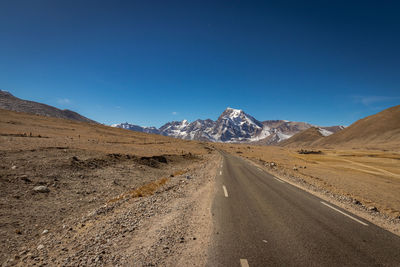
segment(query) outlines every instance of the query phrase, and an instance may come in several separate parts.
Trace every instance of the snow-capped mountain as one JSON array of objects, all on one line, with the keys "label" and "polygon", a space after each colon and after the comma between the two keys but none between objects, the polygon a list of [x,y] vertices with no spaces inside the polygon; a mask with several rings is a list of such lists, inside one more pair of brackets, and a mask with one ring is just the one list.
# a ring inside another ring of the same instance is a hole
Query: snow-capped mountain
[{"label": "snow-capped mountain", "polygon": [[247,114],[241,110],[237,109],[227,108],[221,115],[216,122],[214,127],[210,133],[210,134],[215,141],[226,142],[248,142],[255,141],[263,132],[263,124],[251,116]]},{"label": "snow-capped mountain", "polygon": [[[122,128],[142,132],[158,134],[189,140],[194,140],[218,142],[241,143],[276,144],[289,138],[299,132],[314,126],[303,122],[292,122],[284,120],[273,120],[260,122],[240,109],[227,108],[219,117],[216,122],[210,119],[204,120],[197,120],[190,123],[186,120],[169,122],[158,129],[154,127],[143,127],[126,123],[111,125],[114,127]],[[330,127],[319,127],[325,134],[329,134],[341,130],[340,126],[334,126]]]},{"label": "snow-capped mountain", "polygon": [[130,130],[140,132],[156,134],[161,134],[159,130],[155,127],[144,127],[136,125],[130,124],[126,122],[127,123],[114,124],[110,126],[115,127]]}]

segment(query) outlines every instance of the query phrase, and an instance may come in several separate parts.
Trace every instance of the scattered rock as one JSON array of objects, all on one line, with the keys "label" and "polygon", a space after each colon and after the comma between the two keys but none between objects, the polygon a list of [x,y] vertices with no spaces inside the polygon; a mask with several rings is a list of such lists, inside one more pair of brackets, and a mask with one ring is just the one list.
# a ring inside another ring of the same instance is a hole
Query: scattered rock
[{"label": "scattered rock", "polygon": [[369,211],[378,212],[378,210],[375,206],[372,206],[368,207],[368,209]]},{"label": "scattered rock", "polygon": [[294,171],[297,171],[298,169],[295,165],[293,168]]},{"label": "scattered rock", "polygon": [[48,233],[49,232],[46,228],[42,233],[44,235]]},{"label": "scattered rock", "polygon": [[15,165],[10,168],[13,170],[17,169],[17,165],[16,167]]},{"label": "scattered rock", "polygon": [[31,183],[32,182],[28,177],[27,175],[23,175],[19,177],[19,178],[27,183]]},{"label": "scattered rock", "polygon": [[44,249],[44,245],[40,244],[39,246],[38,244],[37,250],[41,250]]},{"label": "scattered rock", "polygon": [[46,186],[40,185],[42,186],[37,186],[33,188],[33,191],[40,193],[46,193],[50,192],[50,189]]},{"label": "scattered rock", "polygon": [[274,162],[270,162],[270,167],[275,167],[276,165],[276,163]]},{"label": "scattered rock", "polygon": [[187,175],[186,178],[187,179],[191,179],[191,176]]},{"label": "scattered rock", "polygon": [[353,201],[353,204],[357,205],[361,205],[361,202],[356,199],[353,199],[352,203]]}]

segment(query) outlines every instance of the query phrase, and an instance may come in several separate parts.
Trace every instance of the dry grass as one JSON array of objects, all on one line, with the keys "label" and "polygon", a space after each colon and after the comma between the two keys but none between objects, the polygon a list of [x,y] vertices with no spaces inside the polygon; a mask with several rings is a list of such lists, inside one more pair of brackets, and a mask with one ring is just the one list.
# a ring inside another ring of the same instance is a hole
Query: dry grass
[{"label": "dry grass", "polygon": [[43,147],[67,147],[71,149],[79,149],[109,153],[115,153],[134,154],[140,156],[148,156],[164,154],[173,154],[178,155],[190,153],[195,154],[205,154],[209,151],[202,142],[196,142],[183,140],[157,135],[135,132],[127,130],[100,125],[83,123],[74,121],[40,116],[4,110],[0,110],[0,150],[7,151],[18,149],[36,149],[38,146]]},{"label": "dry grass", "polygon": [[108,203],[112,203],[117,202],[124,199],[129,198],[145,197],[151,195],[162,186],[167,183],[169,179],[167,178],[162,178],[144,185],[136,189],[131,190],[120,195],[108,201]]}]

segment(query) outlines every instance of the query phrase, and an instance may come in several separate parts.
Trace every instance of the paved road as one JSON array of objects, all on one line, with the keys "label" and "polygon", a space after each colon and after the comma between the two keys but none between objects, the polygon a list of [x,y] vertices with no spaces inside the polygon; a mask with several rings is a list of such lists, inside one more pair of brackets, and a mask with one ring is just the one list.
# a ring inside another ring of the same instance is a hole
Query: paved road
[{"label": "paved road", "polygon": [[223,152],[223,164],[216,178],[218,189],[212,208],[214,223],[214,231],[212,245],[209,251],[208,266],[252,266],[400,266],[400,237],[397,236],[310,194],[274,177],[241,159]]}]

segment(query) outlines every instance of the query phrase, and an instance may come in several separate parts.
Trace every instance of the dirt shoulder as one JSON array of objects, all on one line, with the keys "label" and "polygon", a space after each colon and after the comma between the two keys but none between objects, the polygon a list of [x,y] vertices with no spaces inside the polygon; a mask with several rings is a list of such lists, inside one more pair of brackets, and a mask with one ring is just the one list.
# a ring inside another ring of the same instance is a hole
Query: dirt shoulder
[{"label": "dirt shoulder", "polygon": [[[23,232],[17,235],[10,225],[6,231],[12,235],[2,232],[2,240],[13,240],[12,245],[3,247],[2,256],[5,265],[30,266],[37,265],[76,266],[134,266],[173,265],[177,262],[203,264],[211,230],[211,215],[210,210],[216,169],[220,156],[215,153],[199,158],[192,158],[183,160],[175,155],[175,164],[165,169],[152,167],[145,165],[132,165],[131,160],[125,160],[101,171],[95,169],[97,186],[85,186],[76,191],[72,190],[71,194],[58,192],[55,197],[68,199],[61,201],[50,197],[56,189],[50,186],[51,191],[44,195],[32,194],[34,206],[41,205],[40,209],[34,208],[31,213],[26,209],[20,215],[12,214],[8,217],[10,222],[14,220],[20,222],[19,227]],[[134,176],[135,170],[129,170],[129,166],[133,169],[140,169],[135,173],[142,176],[141,184],[135,187],[121,186],[128,182],[122,179],[124,173],[131,171]],[[103,179],[117,170],[121,170],[120,178]],[[83,189],[83,195],[88,195],[90,199],[80,196]],[[74,186],[70,179],[66,186]],[[76,201],[72,200],[74,193],[77,197]],[[106,190],[99,191],[104,185]],[[120,186],[121,190],[112,190]],[[144,176],[150,181],[143,181]],[[10,208],[17,210],[12,204]],[[81,179],[78,173],[76,179]],[[92,190],[89,195],[86,190]],[[86,200],[89,204],[83,205]],[[59,214],[58,209],[62,210]]]}]

